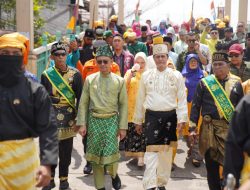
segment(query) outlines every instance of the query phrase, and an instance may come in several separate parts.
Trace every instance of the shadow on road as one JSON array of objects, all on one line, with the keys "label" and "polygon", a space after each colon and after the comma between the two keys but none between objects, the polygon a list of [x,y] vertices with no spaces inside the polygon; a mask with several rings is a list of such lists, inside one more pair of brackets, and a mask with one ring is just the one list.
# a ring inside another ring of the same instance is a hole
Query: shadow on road
[{"label": "shadow on road", "polygon": [[72,169],[78,169],[81,165],[82,161],[82,157],[75,148],[73,148],[72,153],[72,157],[75,161],[73,162],[75,163],[73,167],[72,165]]}]

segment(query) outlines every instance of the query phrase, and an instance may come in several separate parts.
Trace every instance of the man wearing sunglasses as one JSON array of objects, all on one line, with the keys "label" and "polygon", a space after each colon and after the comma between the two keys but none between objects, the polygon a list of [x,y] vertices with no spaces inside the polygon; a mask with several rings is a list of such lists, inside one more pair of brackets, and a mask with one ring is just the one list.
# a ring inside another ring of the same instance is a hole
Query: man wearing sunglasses
[{"label": "man wearing sunglasses", "polygon": [[245,26],[244,22],[239,22],[237,25],[236,31],[234,35],[233,36],[233,40],[238,40],[238,41],[240,44],[245,43],[245,35],[246,37],[245,30]]},{"label": "man wearing sunglasses", "polygon": [[196,42],[195,33],[191,32],[187,34],[187,40],[186,42],[188,46],[186,50],[180,53],[177,59],[177,64],[176,62],[177,70],[181,72],[185,64],[186,56],[192,53],[193,54],[197,54],[199,58],[202,65],[201,66],[200,64],[201,69],[203,64],[204,65],[207,65],[208,63],[208,61],[206,57],[206,53],[200,48],[200,44],[197,40]]},{"label": "man wearing sunglasses", "polygon": [[[56,115],[57,128],[58,132],[59,148],[59,170],[60,188],[61,190],[69,188],[68,177],[68,169],[71,162],[71,156],[73,145],[73,138],[76,134],[75,125],[75,119],[82,90],[82,78],[79,72],[75,68],[71,67],[66,64],[67,51],[65,45],[59,42],[52,45],[51,50],[51,59],[55,61],[55,66],[51,67],[44,71],[41,77],[41,82],[44,86],[48,92],[51,98]],[[43,190],[49,190],[55,187],[55,183],[54,181],[56,165],[51,168],[51,180],[48,186],[43,188]]]},{"label": "man wearing sunglasses", "polygon": [[230,74],[229,69],[229,61],[227,53],[215,52],[212,57],[212,66],[214,75],[210,75],[202,79],[199,83],[196,90],[193,101],[191,112],[189,125],[190,139],[192,143],[197,137],[198,121],[201,114],[202,118],[202,123],[199,134],[199,149],[202,156],[204,156],[206,165],[208,186],[210,190],[221,190],[220,175],[219,169],[223,164],[225,152],[225,142],[227,135],[230,122],[234,108],[243,96],[243,91],[239,77]]},{"label": "man wearing sunglasses", "polygon": [[249,79],[250,79],[250,69],[245,63],[243,59],[244,54],[243,49],[241,44],[232,44],[234,45],[230,46],[228,54],[229,54],[230,60],[230,72],[235,75],[241,78],[242,82],[244,82]]},{"label": "man wearing sunglasses", "polygon": [[[208,45],[211,55],[216,51],[216,48],[215,47],[218,41],[219,37],[218,32],[218,28],[217,30],[216,26],[212,25],[209,25],[205,27],[201,35],[201,37],[200,42],[206,45]],[[210,38],[207,38],[208,33],[210,34]]]},{"label": "man wearing sunglasses", "polygon": [[108,44],[97,48],[96,57],[96,61],[100,72],[91,75],[86,78],[79,106],[77,118],[77,126],[79,129],[79,133],[84,137],[87,133],[87,151],[85,157],[88,162],[91,162],[93,169],[94,181],[96,189],[105,190],[105,182],[104,169],[105,167],[110,175],[111,175],[113,188],[117,190],[121,188],[121,181],[117,173],[118,163],[120,157],[117,136],[121,140],[126,137],[127,123],[127,116],[128,112],[127,103],[127,93],[124,79],[113,73],[111,71],[112,60],[113,54]]}]

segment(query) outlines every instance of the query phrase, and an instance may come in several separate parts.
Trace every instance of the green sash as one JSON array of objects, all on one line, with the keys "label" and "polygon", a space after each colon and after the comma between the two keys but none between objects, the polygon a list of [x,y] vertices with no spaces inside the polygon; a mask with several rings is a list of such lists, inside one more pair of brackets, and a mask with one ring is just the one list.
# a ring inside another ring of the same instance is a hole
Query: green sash
[{"label": "green sash", "polygon": [[228,122],[230,122],[234,110],[234,106],[232,104],[225,91],[218,81],[214,75],[210,75],[202,79],[202,80],[208,89],[214,100],[221,111],[222,111],[223,115]]},{"label": "green sash", "polygon": [[58,92],[64,97],[71,106],[75,109],[75,95],[73,90],[72,89],[60,74],[54,67],[51,67],[45,71],[44,72],[45,75],[53,86],[54,87],[55,87]]}]

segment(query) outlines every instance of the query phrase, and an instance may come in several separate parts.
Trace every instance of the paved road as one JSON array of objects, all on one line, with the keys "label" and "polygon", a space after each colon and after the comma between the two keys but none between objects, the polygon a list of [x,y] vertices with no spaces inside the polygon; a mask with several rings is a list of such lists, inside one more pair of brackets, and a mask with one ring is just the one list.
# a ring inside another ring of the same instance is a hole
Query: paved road
[{"label": "paved road", "polygon": [[[206,173],[204,164],[199,168],[194,168],[192,165],[190,160],[186,160],[187,150],[185,143],[179,140],[179,145],[175,162],[177,166],[174,172],[172,172],[171,178],[166,188],[168,190],[208,190],[206,178]],[[78,135],[74,140],[74,147],[72,157],[72,162],[70,168],[69,181],[71,190],[95,190],[92,175],[85,175],[82,173],[83,167],[85,164],[85,160],[83,157],[83,147],[81,141],[81,137]],[[125,158],[122,152],[122,159],[121,159],[118,172],[121,178],[122,182],[122,189],[127,190],[143,190],[142,185],[142,181],[143,169],[138,168],[135,161],[133,159]],[[111,190],[112,188],[110,176],[106,175],[106,189]],[[55,179],[57,185],[56,190],[58,189],[58,178]]]}]

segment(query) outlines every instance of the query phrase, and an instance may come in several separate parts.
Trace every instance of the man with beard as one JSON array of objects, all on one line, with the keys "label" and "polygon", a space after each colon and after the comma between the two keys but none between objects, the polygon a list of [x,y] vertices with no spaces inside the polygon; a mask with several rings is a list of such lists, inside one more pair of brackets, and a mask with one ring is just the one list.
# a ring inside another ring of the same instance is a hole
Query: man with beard
[{"label": "man with beard", "polygon": [[[25,77],[23,67],[28,63],[29,40],[25,37],[18,33],[6,34],[0,37],[0,100],[1,104],[0,111],[0,171],[0,189],[13,189],[17,190],[30,189],[34,189],[45,186],[50,182],[50,175],[51,167],[57,164],[58,150],[57,131],[54,111],[48,94],[43,86],[32,80]],[[40,167],[39,162],[37,147],[34,141],[35,137],[39,137],[40,157]]]}]

